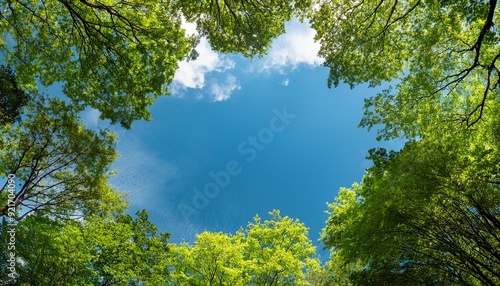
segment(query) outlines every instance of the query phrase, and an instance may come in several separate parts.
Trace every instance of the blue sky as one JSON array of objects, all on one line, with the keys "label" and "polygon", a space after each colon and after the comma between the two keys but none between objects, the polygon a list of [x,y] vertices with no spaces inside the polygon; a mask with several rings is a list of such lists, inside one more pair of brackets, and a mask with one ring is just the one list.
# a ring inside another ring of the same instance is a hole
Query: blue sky
[{"label": "blue sky", "polygon": [[[113,127],[119,134],[118,150],[121,156],[112,167],[118,172],[111,182],[122,191],[128,192],[132,210],[146,208],[151,215],[151,220],[162,230],[172,233],[172,242],[193,241],[195,234],[204,230],[234,232],[249,222],[257,214],[265,218],[271,209],[279,209],[283,215],[297,218],[310,228],[310,238],[316,243],[326,219],[326,202],[332,202],[340,187],[349,187],[354,181],[360,181],[365,169],[371,165],[365,158],[369,149],[375,147],[396,148],[397,143],[379,142],[375,141],[375,133],[357,127],[362,115],[363,98],[377,91],[360,86],[352,90],[344,85],[334,89],[327,89],[328,69],[321,66],[322,60],[316,56],[318,45],[313,41],[314,33],[307,25],[293,21],[287,24],[287,33],[275,40],[267,56],[252,60],[236,55],[223,55],[212,52],[204,39],[198,48],[200,56],[196,61],[182,63],[171,87],[172,96],[158,98],[151,110],[153,119],[149,122],[135,122],[130,131]],[[98,119],[98,111],[87,110],[83,116],[89,127],[109,126]]]}]

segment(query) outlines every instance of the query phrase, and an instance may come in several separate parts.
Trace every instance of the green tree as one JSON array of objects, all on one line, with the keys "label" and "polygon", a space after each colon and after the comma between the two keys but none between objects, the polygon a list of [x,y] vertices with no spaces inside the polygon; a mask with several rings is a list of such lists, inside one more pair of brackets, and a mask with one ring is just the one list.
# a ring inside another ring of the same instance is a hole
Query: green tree
[{"label": "green tree", "polygon": [[[169,247],[168,243],[169,233],[157,233],[157,228],[150,222],[146,211],[138,211],[135,219],[119,211],[114,210],[98,215],[87,216],[82,221],[70,220],[60,221],[36,213],[20,222],[16,227],[16,238],[15,251],[18,262],[15,269],[19,275],[16,281],[9,280],[5,262],[6,252],[2,252],[1,282],[7,285],[159,285],[165,285],[169,272],[167,267]],[[0,232],[0,246],[5,250],[8,225],[4,218]]]},{"label": "green tree", "polygon": [[371,151],[370,157],[374,163],[360,185],[355,184],[351,189],[341,189],[335,202],[329,205],[330,216],[324,229],[322,239],[341,261],[356,271],[349,272],[352,283],[359,285],[498,285],[500,281],[500,201],[500,156],[498,149],[500,127],[497,121],[491,120],[474,129],[452,134],[442,131],[415,142],[408,142],[400,152],[388,152],[382,149]]},{"label": "green tree", "polygon": [[257,285],[307,285],[305,278],[305,273],[313,266],[317,266],[317,260],[313,257],[315,253],[315,248],[308,237],[308,228],[302,223],[286,216],[283,218],[278,210],[274,210],[270,213],[271,219],[263,221],[257,216],[254,219],[254,223],[249,223],[247,227],[243,232],[246,238],[246,243],[244,251],[244,259],[250,262],[248,269],[248,273],[250,276],[250,284]]},{"label": "green tree", "polygon": [[149,214],[143,210],[136,213],[136,219],[120,212],[111,214],[111,217],[93,216],[87,219],[83,231],[83,235],[86,242],[91,249],[92,258],[88,264],[93,273],[93,284],[104,285],[165,285],[169,274],[168,266],[169,248],[168,240],[171,234],[165,233],[158,233],[158,229],[149,219]]},{"label": "green tree", "polygon": [[350,189],[341,189],[335,202],[329,205],[330,217],[321,237],[332,254],[331,269],[334,273],[331,277],[349,277],[347,283],[362,285],[494,285],[500,284],[499,235],[500,231],[499,152],[498,96],[500,77],[497,61],[500,57],[499,31],[494,26],[498,22],[497,1],[399,1],[395,0],[353,1],[342,0],[328,1],[318,0],[309,15],[312,25],[317,31],[316,39],[321,43],[320,55],[325,58],[325,66],[330,67],[329,86],[347,83],[352,87],[365,82],[370,86],[391,85],[376,95],[365,99],[364,116],[359,125],[370,129],[381,124],[377,139],[410,138],[401,151],[371,150],[370,157],[375,164],[367,172],[361,184],[356,184]]},{"label": "green tree", "polygon": [[184,59],[191,48],[192,39],[185,37],[180,25],[180,17],[173,12],[170,1],[137,0],[133,1],[43,1],[19,0],[19,1],[0,1],[2,13],[0,24],[3,33],[0,42],[0,52],[4,60],[14,66],[22,86],[34,88],[38,79],[43,86],[49,86],[57,82],[62,83],[64,92],[75,104],[93,107],[101,111],[103,117],[129,128],[133,120],[150,118],[147,108],[153,101],[154,97],[167,93],[167,86],[171,81],[177,68],[178,61]]},{"label": "green tree", "polygon": [[243,258],[243,238],[240,234],[232,235],[221,233],[204,232],[197,235],[195,243],[192,245],[185,243],[173,247],[173,251],[172,265],[173,269],[170,281],[172,285],[245,285],[249,275],[245,273],[246,263]]},{"label": "green tree", "polygon": [[330,67],[329,86],[344,82],[352,86],[363,82],[375,86],[385,82],[392,82],[395,88],[389,88],[365,101],[365,114],[360,126],[371,128],[380,123],[384,126],[379,132],[379,138],[387,139],[396,137],[417,138],[439,127],[442,122],[453,121],[469,128],[486,115],[494,116],[493,107],[497,105],[500,75],[497,61],[500,57],[499,31],[494,24],[499,22],[496,0],[484,1],[420,1],[375,0],[359,1],[336,0],[332,1],[317,1],[316,8],[309,15],[312,25],[317,31],[316,39],[321,43],[320,55],[325,58],[325,66]]},{"label": "green tree", "polygon": [[[86,129],[80,120],[76,111],[72,107],[57,99],[44,100],[39,97],[28,106],[21,122],[2,127],[2,132],[0,136],[0,175],[14,174],[16,183],[16,195],[12,200],[16,208],[20,209],[17,219],[19,220],[35,211],[41,211],[62,217],[66,217],[79,214],[83,215],[90,211],[98,211],[102,203],[113,203],[115,196],[107,182],[110,173],[110,165],[116,157],[115,146],[115,136],[106,131],[94,131]],[[2,201],[0,208],[0,216],[5,216],[8,206],[6,182],[0,190]]]},{"label": "green tree", "polygon": [[184,243],[174,248],[174,257],[172,261],[172,273],[170,282],[175,285],[311,285],[307,279],[306,273],[318,270],[320,265],[318,258],[314,258],[315,249],[308,237],[308,230],[303,224],[288,217],[281,217],[279,211],[274,210],[271,214],[271,219],[263,221],[256,215],[254,223],[249,223],[247,228],[239,230],[236,234],[232,235],[217,233],[204,232],[198,235],[195,243],[191,245]]},{"label": "green tree", "polygon": [[[11,250],[18,261],[15,266],[17,280],[10,279],[9,274],[11,270],[6,268],[6,251],[2,251],[1,258],[2,264],[0,285],[88,285],[86,277],[92,274],[85,266],[91,258],[90,252],[86,249],[84,240],[82,236],[80,222],[69,220],[64,223],[42,216],[37,213],[25,219],[15,227],[15,249]],[[7,231],[13,228],[7,225],[7,220],[3,218],[0,233],[0,247],[6,250],[9,235]]]}]

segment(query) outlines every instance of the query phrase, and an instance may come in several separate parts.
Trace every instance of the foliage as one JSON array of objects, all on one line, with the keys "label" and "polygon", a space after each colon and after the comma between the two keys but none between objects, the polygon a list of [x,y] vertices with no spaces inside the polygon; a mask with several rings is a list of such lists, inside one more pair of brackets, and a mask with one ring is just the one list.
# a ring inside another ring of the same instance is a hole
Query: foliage
[{"label": "foliage", "polygon": [[13,123],[20,120],[21,111],[22,107],[28,103],[30,96],[19,87],[16,80],[15,75],[11,68],[7,66],[0,65],[0,126]]},{"label": "foliage", "polygon": [[399,1],[393,0],[359,1],[326,1],[318,0],[309,15],[321,46],[320,55],[325,58],[325,66],[330,67],[329,86],[346,83],[352,86],[367,82],[371,88],[380,85],[391,85],[378,94],[365,100],[364,115],[360,125],[369,129],[381,124],[377,139],[409,138],[401,152],[371,149],[370,158],[374,165],[368,170],[361,184],[355,184],[349,189],[341,189],[334,203],[328,205],[330,216],[323,231],[322,240],[332,251],[332,260],[325,265],[333,272],[331,278],[346,278],[340,284],[369,285],[498,285],[500,281],[500,239],[500,188],[499,122],[497,116],[500,108],[498,101],[500,74],[497,61],[500,57],[499,32],[494,25],[498,20],[497,1]]},{"label": "foliage", "polygon": [[[110,174],[109,168],[116,156],[115,149],[115,136],[106,131],[94,131],[86,129],[80,121],[77,112],[64,102],[56,99],[45,100],[39,97],[27,106],[23,121],[3,127],[0,137],[0,174],[15,174],[16,187],[15,208],[23,208],[16,219],[21,219],[25,216],[35,211],[41,211],[62,217],[74,216],[77,210],[80,215],[99,210],[101,204],[113,203],[115,199],[114,193],[108,185],[107,180]],[[0,194],[3,199],[0,211],[0,216],[6,215],[7,205],[7,181],[0,190]]]},{"label": "foliage", "polygon": [[20,0],[16,1],[1,1],[2,16],[0,22],[3,34],[0,50],[5,61],[14,65],[21,84],[32,88],[36,87],[35,80],[39,80],[44,87],[58,82],[62,83],[64,92],[73,102],[98,109],[103,117],[119,123],[128,128],[133,120],[150,118],[146,107],[152,104],[154,97],[166,93],[167,86],[172,80],[179,61],[185,58],[190,49],[191,39],[185,37],[180,25],[180,18],[171,13],[172,8],[169,1],[136,0],[131,2],[127,1],[43,1]]},{"label": "foliage", "polygon": [[408,142],[400,152],[387,152],[383,150],[372,150],[370,158],[374,161],[374,166],[369,169],[360,186],[356,184],[350,189],[341,189],[335,202],[329,205],[330,217],[323,231],[322,241],[346,264],[359,269],[350,273],[351,282],[358,285],[427,285],[431,284],[476,285],[498,285],[500,281],[500,242],[499,238],[500,228],[500,181],[500,156],[498,148],[498,122],[482,123],[481,128],[450,134],[443,131],[415,142]]},{"label": "foliage", "polygon": [[[85,278],[92,273],[84,265],[91,259],[90,252],[85,250],[84,244],[84,240],[81,234],[81,226],[79,222],[69,220],[65,224],[37,214],[38,215],[29,216],[15,227],[15,247],[14,252],[17,259],[22,259],[23,263],[17,263],[15,267],[18,276],[15,284],[7,275],[8,270],[2,264],[2,285],[84,285],[89,285],[85,282]],[[1,239],[0,245],[3,249],[7,249],[6,242],[7,232],[7,220],[3,219],[0,234]],[[3,256],[1,261],[7,261]],[[7,284],[7,280],[13,283]]]},{"label": "foliage", "polygon": [[172,261],[172,274],[170,283],[174,285],[310,285],[306,280],[306,273],[319,266],[319,261],[313,257],[315,250],[307,236],[307,228],[301,223],[288,217],[281,217],[279,211],[272,211],[270,220],[263,221],[256,215],[254,223],[249,223],[246,229],[242,229],[234,235],[206,232],[197,235],[196,242],[192,245],[184,243],[174,248],[174,257]]},{"label": "foliage", "polygon": [[[70,220],[66,221],[54,220],[37,214],[27,217],[16,226],[16,256],[22,263],[17,262],[16,269],[19,275],[15,285],[139,285],[143,283],[154,285],[164,285],[168,276],[167,262],[169,233],[157,233],[157,228],[149,221],[147,212],[143,211],[137,212],[137,219],[116,211],[101,216],[97,215],[88,216],[82,221]],[[3,219],[0,245],[4,250],[7,225]],[[6,269],[2,266],[2,273],[6,274]]]},{"label": "foliage", "polygon": [[174,254],[172,261],[173,268],[170,283],[173,285],[244,285],[248,279],[248,275],[244,271],[246,263],[243,258],[243,250],[242,237],[235,235],[230,235],[222,233],[216,233],[204,232],[196,235],[196,241],[193,246],[186,243],[173,247],[172,251]]},{"label": "foliage", "polygon": [[[2,37],[0,41],[0,58],[14,67],[0,67],[0,174],[15,174],[19,189],[15,197],[18,225],[17,250],[20,285],[128,285],[132,284],[213,285],[500,285],[500,147],[499,99],[500,71],[496,61],[500,58],[497,1],[348,0],[314,1],[195,0],[71,1],[0,0]],[[368,169],[361,183],[340,190],[335,202],[328,204],[329,216],[321,240],[331,251],[331,260],[321,266],[303,223],[272,211],[270,220],[261,221],[259,217],[234,234],[204,232],[198,235],[194,244],[168,245],[169,234],[158,233],[145,211],[138,212],[136,219],[124,214],[124,200],[108,185],[109,167],[116,156],[114,135],[106,131],[87,130],[77,115],[85,106],[98,109],[102,116],[129,129],[134,120],[149,119],[148,107],[157,96],[167,94],[179,61],[193,57],[197,38],[186,36],[181,26],[182,19],[196,23],[199,37],[205,36],[215,50],[226,53],[235,52],[251,57],[262,55],[269,49],[272,39],[284,32],[284,23],[295,16],[309,18],[321,45],[320,53],[330,71],[328,85],[368,83],[370,87],[392,84],[380,93],[365,100],[364,116],[360,125],[369,129],[382,123],[377,139],[409,138],[401,151],[369,150],[373,166]],[[37,82],[45,87],[60,83],[69,101],[37,95]],[[6,247],[8,226],[5,218],[8,208],[6,204],[1,206],[0,246]],[[2,278],[6,273],[6,253],[0,253]],[[0,200],[7,202],[6,183],[0,191]]]},{"label": "foliage", "polygon": [[304,274],[315,260],[311,257],[315,254],[315,248],[308,237],[308,229],[301,223],[288,217],[281,217],[280,212],[276,210],[270,212],[271,219],[263,221],[257,216],[254,218],[255,222],[248,224],[247,228],[244,232],[246,239],[246,245],[244,253],[245,259],[251,262],[251,267],[249,267],[250,280],[250,284],[261,285],[306,285],[304,279]]},{"label": "foliage", "polygon": [[168,241],[170,235],[166,233],[157,233],[158,228],[149,221],[149,214],[143,210],[137,212],[135,221],[130,215],[125,215],[121,213],[115,214],[110,218],[94,216],[89,219],[89,225],[84,228],[84,236],[93,248],[93,257],[89,267],[94,271],[96,279],[95,283],[103,285],[127,285],[144,283],[154,285],[164,285],[169,274],[168,265],[169,246]]},{"label": "foliage", "polygon": [[498,22],[497,1],[426,1],[416,0],[408,1],[386,0],[350,1],[346,0],[326,1],[318,0],[316,7],[309,15],[321,46],[319,54],[325,58],[325,66],[330,67],[329,86],[344,82],[351,85],[367,82],[371,87],[386,82],[392,82],[395,87],[389,88],[365,101],[365,115],[360,125],[369,129],[380,123],[384,126],[379,132],[379,138],[388,139],[397,137],[416,138],[440,127],[441,122],[453,121],[467,127],[471,127],[486,115],[496,115],[490,108],[497,104],[500,75],[497,61],[500,57],[499,31],[493,25]]}]

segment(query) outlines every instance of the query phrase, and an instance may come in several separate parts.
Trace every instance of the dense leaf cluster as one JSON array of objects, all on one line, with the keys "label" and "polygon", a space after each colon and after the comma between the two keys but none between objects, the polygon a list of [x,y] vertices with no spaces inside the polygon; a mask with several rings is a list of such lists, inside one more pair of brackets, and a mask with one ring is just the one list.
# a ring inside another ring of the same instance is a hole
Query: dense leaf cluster
[{"label": "dense leaf cluster", "polygon": [[18,84],[16,80],[15,75],[12,69],[7,66],[1,65],[0,68],[0,126],[13,123],[20,120],[22,107],[26,105],[30,99],[28,94],[21,89]]}]

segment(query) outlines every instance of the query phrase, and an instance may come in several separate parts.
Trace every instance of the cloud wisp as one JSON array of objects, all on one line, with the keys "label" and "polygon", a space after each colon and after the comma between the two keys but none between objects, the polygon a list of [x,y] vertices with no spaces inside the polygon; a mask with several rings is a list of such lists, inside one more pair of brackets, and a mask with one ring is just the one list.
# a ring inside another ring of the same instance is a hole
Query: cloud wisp
[{"label": "cloud wisp", "polygon": [[210,94],[213,101],[214,102],[224,101],[229,99],[234,90],[241,90],[241,86],[237,83],[236,78],[232,75],[228,75],[226,78],[225,82],[221,83],[217,82],[212,83],[210,87]]},{"label": "cloud wisp", "polygon": [[128,193],[131,206],[136,207],[144,207],[149,205],[152,200],[154,201],[158,194],[165,191],[169,181],[178,175],[179,171],[177,167],[159,158],[157,155],[146,149],[138,139],[128,137],[124,134],[120,134],[119,150],[121,154],[119,158],[114,162],[113,167],[118,170],[117,174],[110,179],[111,184],[119,188],[120,191]]}]

